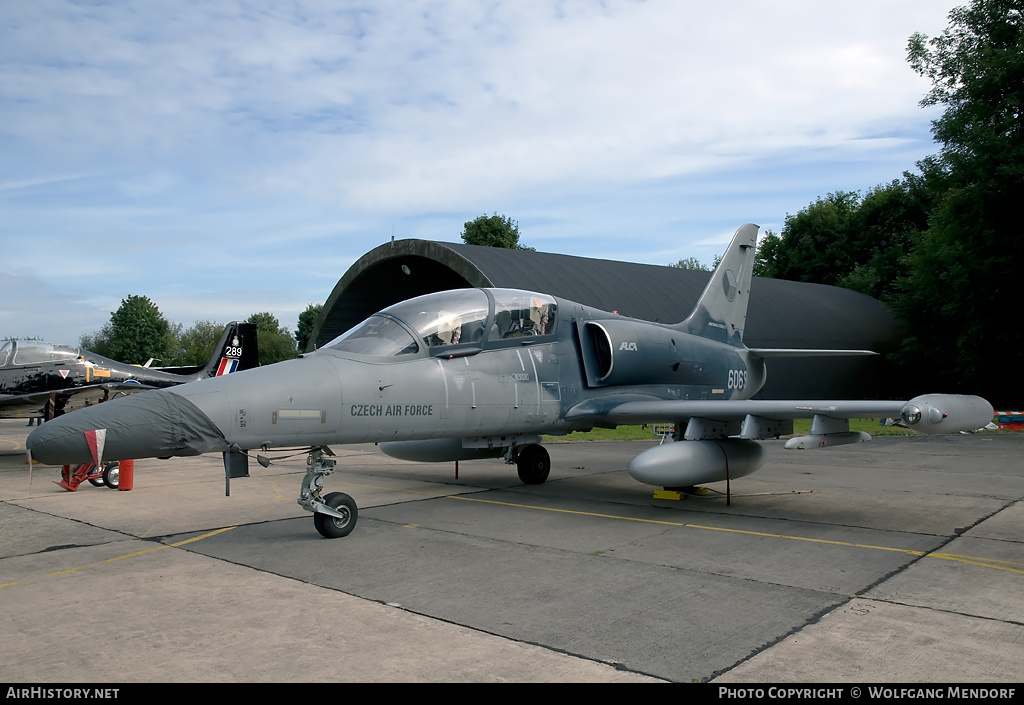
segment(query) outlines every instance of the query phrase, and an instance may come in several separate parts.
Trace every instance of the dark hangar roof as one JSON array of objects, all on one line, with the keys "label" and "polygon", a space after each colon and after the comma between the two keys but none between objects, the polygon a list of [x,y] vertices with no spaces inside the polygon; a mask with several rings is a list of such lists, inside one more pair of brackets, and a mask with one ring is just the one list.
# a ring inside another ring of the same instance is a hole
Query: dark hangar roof
[{"label": "dark hangar roof", "polygon": [[[389,242],[372,250],[353,264],[334,288],[310,338],[320,347],[377,311],[399,301],[440,290],[471,287],[505,287],[539,291],[636,318],[676,324],[689,314],[710,277],[708,272],[556,254],[409,239]],[[898,322],[879,301],[854,291],[822,285],[761,278],[753,278],[744,341],[749,347],[863,349],[885,352],[893,349],[900,336]],[[783,398],[863,395],[862,375],[879,372],[863,358],[804,358],[771,361],[764,397]]]}]

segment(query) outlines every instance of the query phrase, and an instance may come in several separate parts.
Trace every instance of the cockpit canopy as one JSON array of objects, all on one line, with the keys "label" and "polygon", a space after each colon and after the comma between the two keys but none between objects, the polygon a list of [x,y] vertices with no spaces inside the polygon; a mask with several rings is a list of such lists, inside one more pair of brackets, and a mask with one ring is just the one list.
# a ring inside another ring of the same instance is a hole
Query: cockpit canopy
[{"label": "cockpit canopy", "polygon": [[54,362],[77,359],[80,355],[80,349],[63,345],[58,345],[37,341],[5,341],[0,348],[0,366],[37,364],[47,362]]},{"label": "cockpit canopy", "polygon": [[551,296],[513,289],[460,289],[432,293],[396,304],[369,318],[334,340],[325,347],[337,351],[377,357],[390,357],[417,353],[423,348],[430,350],[455,346],[467,347],[500,346],[502,341],[532,336],[546,336],[555,332],[557,303]]}]

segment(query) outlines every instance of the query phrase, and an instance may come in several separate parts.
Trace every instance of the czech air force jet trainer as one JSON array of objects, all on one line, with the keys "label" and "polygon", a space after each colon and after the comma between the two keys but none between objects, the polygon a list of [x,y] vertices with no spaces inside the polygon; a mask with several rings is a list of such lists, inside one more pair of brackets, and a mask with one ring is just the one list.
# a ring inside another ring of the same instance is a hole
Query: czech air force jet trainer
[{"label": "czech air force jet trainer", "polygon": [[774,357],[866,354],[870,351],[747,348],[742,341],[758,227],[751,224],[740,227],[690,316],[675,326],[631,319],[540,293],[507,289],[461,289],[433,293],[403,302],[374,315],[316,352],[263,368],[121,399],[49,422],[29,435],[27,444],[34,458],[48,464],[91,462],[100,435],[105,459],[184,456],[222,450],[228,474],[249,449],[302,448],[310,453],[298,503],[314,513],[315,528],[325,537],[347,536],[357,521],[356,503],[344,493],[321,494],[325,477],[335,470],[330,444],[378,442],[383,452],[402,459],[440,461],[502,456],[515,465],[523,483],[542,484],[549,474],[549,457],[540,436],[624,424],[674,422],[676,440],[644,451],[630,461],[627,472],[642,483],[674,489],[741,477],[759,468],[765,457],[758,440],[792,433],[793,418],[812,418],[811,435],[789,440],[786,447],[819,447],[868,440],[867,434],[849,431],[849,418],[900,417],[910,427],[930,434],[976,429],[992,420],[992,407],[980,397],[930,394],[905,401],[775,401],[750,399],[765,383],[767,359]]}]

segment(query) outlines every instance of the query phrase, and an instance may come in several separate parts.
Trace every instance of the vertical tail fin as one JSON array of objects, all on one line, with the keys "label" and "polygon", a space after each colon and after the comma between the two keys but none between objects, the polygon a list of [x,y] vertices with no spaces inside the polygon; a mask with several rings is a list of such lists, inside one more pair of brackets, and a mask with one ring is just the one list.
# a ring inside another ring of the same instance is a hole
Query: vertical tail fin
[{"label": "vertical tail fin", "polygon": [[210,359],[202,369],[201,373],[202,377],[213,377],[257,367],[259,367],[257,343],[257,328],[255,324],[235,321],[227,325]]},{"label": "vertical tail fin", "polygon": [[741,346],[753,269],[759,226],[747,223],[737,230],[722,259],[716,268],[690,316],[677,326],[692,334]]}]

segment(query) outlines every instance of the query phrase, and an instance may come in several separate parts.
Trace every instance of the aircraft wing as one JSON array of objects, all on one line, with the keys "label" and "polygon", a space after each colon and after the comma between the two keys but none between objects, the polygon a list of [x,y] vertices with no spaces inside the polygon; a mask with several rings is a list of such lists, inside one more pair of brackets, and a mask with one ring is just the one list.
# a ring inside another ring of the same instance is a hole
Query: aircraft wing
[{"label": "aircraft wing", "polygon": [[805,401],[793,400],[780,401],[768,400],[641,400],[614,402],[609,399],[596,399],[578,404],[565,415],[567,419],[592,418],[601,424],[630,424],[687,421],[691,418],[707,418],[722,421],[742,421],[749,415],[782,420],[809,418],[818,415],[841,419],[880,417],[898,417],[908,401],[854,401],[820,400]]},{"label": "aircraft wing", "polygon": [[623,424],[670,422],[686,427],[685,438],[723,438],[731,436],[754,439],[777,437],[790,432],[792,419],[812,419],[811,436],[791,440],[786,447],[802,447],[832,445],[866,439],[868,437],[848,434],[848,420],[854,418],[901,418],[912,429],[931,434],[973,430],[983,427],[992,420],[992,406],[979,396],[928,394],[906,401],[809,400],[664,400],[631,398],[587,400],[567,411],[566,420],[591,420],[595,426],[612,426]]},{"label": "aircraft wing", "polygon": [[88,385],[49,392],[37,392],[28,394],[7,396],[0,399],[0,418],[25,418],[42,416],[46,405],[50,400],[53,393],[58,401],[57,407],[65,413],[98,403],[102,400],[156,388],[152,386],[135,382],[112,382],[107,383]]}]

